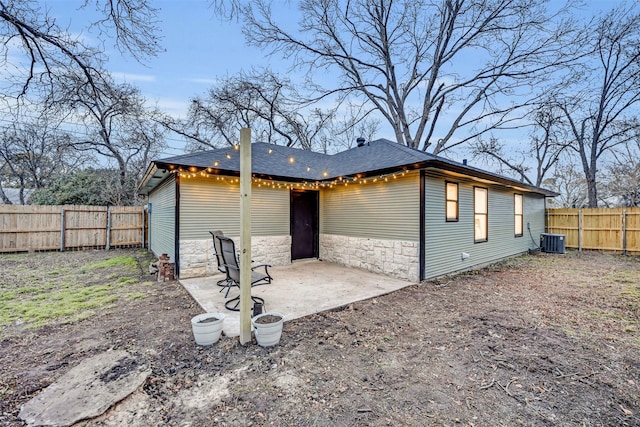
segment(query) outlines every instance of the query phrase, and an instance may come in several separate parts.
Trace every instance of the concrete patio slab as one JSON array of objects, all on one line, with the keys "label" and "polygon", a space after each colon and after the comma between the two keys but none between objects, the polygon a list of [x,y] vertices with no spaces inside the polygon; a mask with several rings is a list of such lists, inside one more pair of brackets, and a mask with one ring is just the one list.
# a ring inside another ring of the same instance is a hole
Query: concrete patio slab
[{"label": "concrete patio slab", "polygon": [[[285,315],[285,320],[289,320],[350,304],[350,303],[371,298],[389,293],[413,284],[407,281],[381,275],[358,269],[346,267],[313,259],[294,262],[288,266],[268,268],[270,273],[274,279],[272,284],[252,287],[252,295],[265,299],[264,311],[277,312]],[[206,312],[220,312],[226,314],[223,331],[228,336],[239,336],[239,313],[228,310],[224,307],[225,298],[216,282],[224,277],[221,273],[210,277],[183,279],[179,281]],[[229,294],[229,299],[239,295],[239,288],[233,287]]]}]

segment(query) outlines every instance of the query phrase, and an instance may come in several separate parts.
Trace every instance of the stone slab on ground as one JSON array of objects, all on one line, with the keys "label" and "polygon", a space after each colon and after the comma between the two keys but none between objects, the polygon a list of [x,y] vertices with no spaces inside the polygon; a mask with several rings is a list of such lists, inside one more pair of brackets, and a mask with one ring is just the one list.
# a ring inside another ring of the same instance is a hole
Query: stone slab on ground
[{"label": "stone slab on ground", "polygon": [[83,361],[24,405],[21,409],[19,417],[30,426],[43,426],[47,425],[64,426],[69,426],[81,420],[90,419],[100,415],[116,403],[122,400],[141,386],[152,371],[143,360],[124,351],[109,351],[92,357]]}]

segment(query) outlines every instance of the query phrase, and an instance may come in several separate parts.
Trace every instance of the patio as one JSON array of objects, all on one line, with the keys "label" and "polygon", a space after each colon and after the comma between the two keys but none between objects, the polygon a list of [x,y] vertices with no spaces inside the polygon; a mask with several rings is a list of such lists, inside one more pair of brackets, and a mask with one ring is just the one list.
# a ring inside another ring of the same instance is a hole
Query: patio
[{"label": "patio", "polygon": [[[364,300],[389,293],[411,285],[411,282],[381,275],[358,269],[346,267],[313,259],[297,261],[288,266],[268,268],[274,280],[271,284],[252,287],[252,295],[265,299],[264,311],[277,312],[285,315],[285,321],[346,305],[356,301]],[[223,331],[227,336],[238,336],[240,313],[225,309],[224,292],[215,283],[225,276],[221,273],[212,276],[179,280],[180,282],[202,308],[204,312],[220,312],[226,315]],[[239,295],[239,288],[233,287],[229,294],[229,299]]]}]

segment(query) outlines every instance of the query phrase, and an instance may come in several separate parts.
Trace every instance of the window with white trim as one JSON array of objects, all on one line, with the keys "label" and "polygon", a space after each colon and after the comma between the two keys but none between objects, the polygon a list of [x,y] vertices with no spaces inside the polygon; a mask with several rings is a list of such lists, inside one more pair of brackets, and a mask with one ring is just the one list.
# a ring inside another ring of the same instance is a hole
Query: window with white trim
[{"label": "window with white trim", "polygon": [[523,237],[523,195],[519,194],[514,194],[514,220],[515,226],[514,231],[515,237]]},{"label": "window with white trim", "polygon": [[484,242],[488,240],[488,188],[474,187],[474,242]]},{"label": "window with white trim", "polygon": [[455,222],[459,220],[459,200],[458,198],[459,192],[458,183],[446,182],[446,222]]}]

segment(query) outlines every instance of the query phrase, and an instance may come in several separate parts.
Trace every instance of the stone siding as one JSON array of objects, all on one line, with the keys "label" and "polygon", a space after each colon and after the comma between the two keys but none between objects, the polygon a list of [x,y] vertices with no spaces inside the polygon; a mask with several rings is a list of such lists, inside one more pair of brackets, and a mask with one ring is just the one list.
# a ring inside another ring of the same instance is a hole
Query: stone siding
[{"label": "stone siding", "polygon": [[[213,238],[203,240],[184,240],[180,241],[180,257],[179,262],[180,266],[179,273],[180,278],[202,277],[218,273],[217,264],[213,248]],[[291,263],[291,237],[288,235],[284,236],[256,236],[252,237],[252,259],[255,264],[268,264],[274,266],[283,266]],[[238,244],[239,237],[230,236],[236,243],[236,249],[240,250]]]},{"label": "stone siding", "polygon": [[359,268],[415,282],[419,281],[419,242],[375,239],[326,234],[320,234],[320,258],[326,261],[333,262],[347,266]]}]

